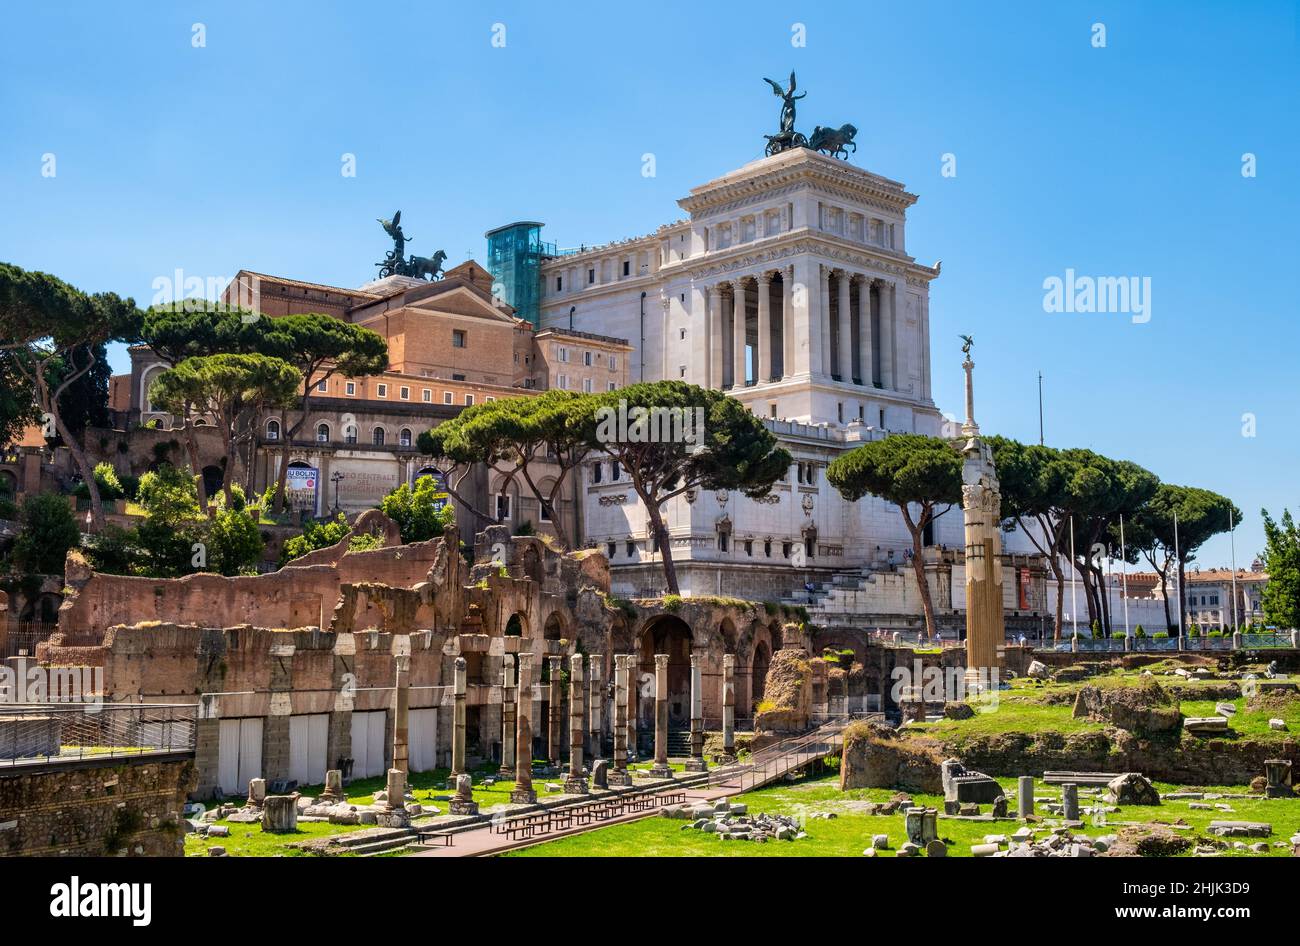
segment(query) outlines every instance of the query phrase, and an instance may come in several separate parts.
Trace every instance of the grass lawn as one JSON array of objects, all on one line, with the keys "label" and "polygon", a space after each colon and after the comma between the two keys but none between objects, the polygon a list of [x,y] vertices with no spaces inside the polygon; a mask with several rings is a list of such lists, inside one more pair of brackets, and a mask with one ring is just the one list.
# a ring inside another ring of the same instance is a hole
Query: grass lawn
[{"label": "grass lawn", "polygon": [[326,823],[302,823],[295,834],[275,834],[262,832],[259,824],[229,824],[230,837],[212,838],[195,834],[188,834],[185,839],[185,856],[207,856],[208,847],[222,846],[230,856],[311,856],[289,845],[314,837],[325,837],[359,830],[352,826],[333,825]]},{"label": "grass lawn", "polygon": [[[716,835],[682,828],[683,821],[657,817],[598,830],[505,854],[514,857],[565,856],[724,856],[735,857],[860,856],[875,834],[888,834],[891,848],[878,856],[892,856],[906,839],[903,815],[866,815],[855,809],[863,801],[886,801],[896,793],[888,789],[839,790],[837,776],[825,776],[766,788],[733,798],[747,804],[751,813],[766,812],[798,817],[818,812],[835,812],[835,820],[811,819],[803,823],[809,837],[791,842],[720,841]],[[1196,827],[1195,835],[1215,819],[1268,821],[1275,829],[1268,842],[1283,840],[1300,830],[1300,800],[1256,800],[1226,799],[1233,812],[1191,810],[1185,801],[1171,801],[1156,807],[1131,806],[1109,815],[1110,824],[1088,825],[1079,832],[1093,836],[1117,833],[1119,821],[1183,823]],[[949,845],[949,856],[969,856],[972,843],[982,843],[986,834],[1011,834],[1020,826],[1017,821],[975,822],[939,818],[939,836],[956,843]],[[1036,782],[1036,798],[1059,797],[1060,788]],[[943,809],[940,796],[914,795],[916,802]],[[1272,855],[1290,856],[1288,849],[1269,848]],[[1162,792],[1187,788],[1182,786],[1157,785]],[[1243,788],[1222,787],[1208,791],[1243,792]],[[1081,806],[1091,804],[1090,796],[1081,796]],[[1225,856],[1241,856],[1241,852],[1224,852]],[[1015,780],[1000,779],[1009,788]]]}]

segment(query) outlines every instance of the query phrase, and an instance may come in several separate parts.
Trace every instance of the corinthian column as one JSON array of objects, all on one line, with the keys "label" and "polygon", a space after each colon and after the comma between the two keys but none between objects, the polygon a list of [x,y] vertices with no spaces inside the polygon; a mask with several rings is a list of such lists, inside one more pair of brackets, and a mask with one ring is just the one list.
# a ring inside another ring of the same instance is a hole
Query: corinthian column
[{"label": "corinthian column", "polygon": [[584,761],[583,743],[584,739],[583,705],[584,701],[583,658],[582,654],[576,653],[570,656],[569,699],[570,709],[570,757],[569,772],[564,784],[564,791],[569,794],[581,794],[587,792],[587,783],[583,775]]},{"label": "corinthian column", "polygon": [[829,283],[829,269],[823,265],[819,265],[819,281],[815,324],[822,340],[820,348],[822,359],[817,369],[824,375],[832,375],[835,371],[832,354],[831,329],[829,313],[830,306]]},{"label": "corinthian column", "polygon": [[466,705],[467,683],[467,664],[464,656],[455,658],[454,667],[454,698],[453,737],[451,771],[453,777],[466,773]]},{"label": "corinthian column", "polygon": [[836,279],[837,285],[837,310],[836,314],[837,354],[836,373],[842,382],[852,383],[852,354],[850,312],[851,303],[849,274],[843,269],[837,271]]},{"label": "corinthian column", "polygon": [[656,699],[655,708],[655,759],[650,771],[652,776],[660,778],[671,778],[673,774],[668,762],[668,674],[669,654],[654,654],[655,670]]},{"label": "corinthian column", "polygon": [[770,381],[772,376],[771,325],[770,300],[771,278],[770,273],[764,272],[759,275],[757,285],[758,294],[757,313],[757,339],[755,349],[755,383],[764,383]]},{"label": "corinthian column", "polygon": [[965,567],[967,606],[967,687],[978,689],[997,688],[998,650],[1004,643],[1004,624],[1000,526],[1000,488],[989,447],[982,439],[975,417],[973,387],[973,360],[968,356],[963,364],[966,375],[966,397],[967,419],[961,431],[966,438],[962,488],[966,549]]},{"label": "corinthian column", "polygon": [[725,765],[735,761],[734,742],[735,710],[735,693],[734,678],[735,656],[727,653],[723,658],[723,761]]},{"label": "corinthian column", "polygon": [[871,302],[871,281],[864,277],[858,281],[859,339],[860,372],[862,384],[867,387],[873,386],[874,379]]},{"label": "corinthian column", "polygon": [[706,322],[707,328],[706,343],[708,347],[709,369],[706,386],[712,389],[722,390],[724,386],[723,379],[723,319],[720,292],[717,286],[709,286],[704,291],[706,306]]},{"label": "corinthian column", "polygon": [[693,652],[690,656],[690,698],[691,702],[690,731],[691,756],[686,765],[686,771],[699,772],[707,771],[707,764],[703,756],[704,733],[701,656]]},{"label": "corinthian column", "polygon": [[532,786],[532,730],[531,723],[532,703],[531,654],[521,652],[517,655],[518,671],[515,752],[515,787],[511,795],[511,802],[517,804],[535,804],[537,795]]},{"label": "corinthian column", "polygon": [[632,786],[632,780],[627,768],[628,762],[627,742],[628,734],[628,679],[630,658],[626,655],[614,655],[614,678],[615,679],[613,733],[614,769],[608,779],[610,786]]},{"label": "corinthian column", "polygon": [[602,758],[603,748],[603,717],[602,655],[594,654],[589,656],[589,691],[588,706],[589,753],[593,761]]},{"label": "corinthian column", "polygon": [[562,739],[563,713],[561,685],[562,656],[554,655],[548,657],[550,674],[548,700],[548,762],[553,767],[557,767],[560,763]]},{"label": "corinthian column", "polygon": [[737,279],[733,285],[733,387],[744,388],[746,381],[746,293],[741,280]]},{"label": "corinthian column", "polygon": [[793,266],[786,266],[782,273],[781,318],[781,331],[783,344],[782,377],[787,378],[794,374],[796,359],[796,347],[792,308],[792,287],[794,279]]},{"label": "corinthian column", "polygon": [[409,718],[409,655],[396,655],[394,659],[396,665],[394,699],[393,760],[392,768],[400,771],[404,777],[409,773],[409,744],[408,740]]},{"label": "corinthian column", "polygon": [[896,381],[894,369],[895,307],[896,297],[894,283],[883,283],[880,288],[880,330],[882,387],[888,390],[896,390]]},{"label": "corinthian column", "polygon": [[511,655],[506,654],[503,659],[502,714],[502,756],[498,777],[508,779],[512,773],[515,760],[516,712],[515,672]]}]

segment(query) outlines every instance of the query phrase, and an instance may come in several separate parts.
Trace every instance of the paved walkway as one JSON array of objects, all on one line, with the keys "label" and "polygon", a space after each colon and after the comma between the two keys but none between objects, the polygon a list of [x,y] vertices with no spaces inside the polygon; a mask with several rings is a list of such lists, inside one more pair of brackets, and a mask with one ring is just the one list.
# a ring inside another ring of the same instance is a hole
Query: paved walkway
[{"label": "paved walkway", "polygon": [[[643,811],[631,812],[605,820],[542,833],[526,839],[514,839],[494,832],[490,823],[483,826],[454,834],[452,846],[430,847],[409,855],[413,857],[460,857],[491,856],[614,825],[627,823],[651,817],[659,817],[660,807]],[[733,789],[711,788],[706,784],[680,789],[670,783],[665,783],[656,791],[685,791],[687,803],[711,802],[735,794]]]}]

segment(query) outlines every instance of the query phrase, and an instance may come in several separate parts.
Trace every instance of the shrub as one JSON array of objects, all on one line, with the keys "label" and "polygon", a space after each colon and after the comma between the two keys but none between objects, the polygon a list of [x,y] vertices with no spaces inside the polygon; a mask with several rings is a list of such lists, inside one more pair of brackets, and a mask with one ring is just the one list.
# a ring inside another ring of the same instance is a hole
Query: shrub
[{"label": "shrub", "polygon": [[218,512],[212,521],[208,534],[207,552],[209,568],[227,576],[234,576],[248,571],[256,565],[265,548],[265,543],[254,518],[242,510],[226,509]]},{"label": "shrub", "polygon": [[682,596],[675,594],[667,594],[661,600],[663,610],[669,613],[675,613],[679,611],[683,602]]},{"label": "shrub", "polygon": [[13,547],[13,560],[21,571],[34,574],[63,574],[66,553],[80,542],[80,532],[69,504],[64,497],[51,493],[39,493],[25,498],[21,505],[19,513],[21,528]]},{"label": "shrub", "polygon": [[1169,635],[1168,632],[1156,632],[1151,635],[1152,639],[1161,640],[1168,639]]},{"label": "shrub", "polygon": [[1201,631],[1198,624],[1192,623],[1188,629],[1188,638],[1199,638],[1201,635]]},{"label": "shrub", "polygon": [[[122,498],[126,495],[115,469],[112,465],[106,462],[101,462],[94,467],[93,474],[102,501],[107,502]],[[83,482],[74,487],[73,494],[80,499],[88,499],[90,495],[89,486]]]},{"label": "shrub", "polygon": [[1225,635],[1222,630],[1211,630],[1206,635],[1207,638],[1223,638]]},{"label": "shrub", "polygon": [[1144,638],[1148,635],[1147,634],[1144,628],[1141,624],[1138,624],[1134,631],[1134,637],[1139,639]]}]

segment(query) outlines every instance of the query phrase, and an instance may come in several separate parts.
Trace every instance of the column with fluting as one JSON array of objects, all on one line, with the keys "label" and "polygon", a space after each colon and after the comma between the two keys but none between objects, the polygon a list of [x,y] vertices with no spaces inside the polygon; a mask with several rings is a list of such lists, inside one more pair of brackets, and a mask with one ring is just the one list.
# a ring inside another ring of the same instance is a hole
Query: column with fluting
[{"label": "column with fluting", "polygon": [[515,750],[515,786],[511,796],[511,802],[517,804],[531,804],[536,802],[536,794],[532,787],[532,730],[531,723],[532,705],[531,654],[521,652],[517,656],[518,669]]},{"label": "column with fluting", "polygon": [[392,768],[399,770],[405,777],[409,772],[409,672],[410,656],[405,654],[399,654],[394,657],[396,666],[393,708],[393,737]]},{"label": "column with fluting", "polygon": [[587,792],[587,783],[583,774],[584,766],[584,743],[585,735],[583,706],[585,697],[583,655],[578,652],[570,656],[569,686],[570,726],[570,757],[568,774],[564,783],[564,792],[571,794],[580,794]]},{"label": "column with fluting", "polygon": [[655,757],[650,772],[653,777],[668,778],[672,777],[672,770],[668,763],[668,725],[669,717],[668,694],[668,676],[669,654],[654,654],[655,670]]},{"label": "column with fluting", "polygon": [[733,387],[744,388],[746,381],[746,311],[747,307],[746,294],[742,280],[738,279],[733,282],[733,350]]},{"label": "column with fluting", "polygon": [[506,654],[503,658],[502,713],[502,756],[498,774],[500,778],[507,779],[512,775],[515,760],[516,714],[515,670],[512,655]]},{"label": "column with fluting", "polygon": [[609,785],[614,786],[631,786],[632,780],[627,768],[628,762],[627,742],[628,734],[628,678],[631,659],[626,655],[614,655],[614,700],[613,737],[614,769],[609,776]]},{"label": "column with fluting", "polygon": [[836,356],[836,373],[842,382],[852,383],[852,353],[850,311],[851,304],[850,287],[850,276],[846,270],[841,269],[836,271],[837,297],[836,326],[837,343]]},{"label": "column with fluting", "polygon": [[707,771],[707,764],[703,755],[704,734],[702,679],[702,656],[693,652],[690,656],[690,757],[685,767],[687,771],[696,772]]},{"label": "column with fluting", "polygon": [[723,763],[735,762],[734,740],[735,718],[735,691],[734,678],[735,658],[734,654],[724,654],[723,659],[723,683],[722,718],[723,740]]},{"label": "column with fluting", "polygon": [[724,344],[723,319],[720,289],[716,286],[711,286],[704,289],[709,365],[709,372],[706,386],[712,389],[720,390],[724,388],[723,360]]},{"label": "column with fluting", "polygon": [[896,300],[894,283],[881,283],[879,291],[880,305],[880,345],[881,375],[882,387],[887,390],[896,390],[896,381],[894,369],[895,306]]},{"label": "column with fluting", "polygon": [[452,777],[466,773],[466,705],[467,683],[467,664],[464,656],[458,656],[454,662],[454,684],[453,737],[451,771]]},{"label": "column with fluting", "polygon": [[860,373],[862,385],[872,388],[874,380],[871,299],[871,280],[863,276],[858,282],[859,340]]},{"label": "column with fluting", "polygon": [[772,372],[771,315],[770,297],[771,285],[771,274],[763,271],[759,276],[757,282],[757,338],[755,348],[755,383],[765,383],[771,380]]},{"label": "column with fluting", "polygon": [[563,708],[562,701],[562,656],[552,655],[547,657],[549,670],[548,713],[548,762],[551,767],[558,767],[560,763],[562,747]]},{"label": "column with fluting", "polygon": [[638,749],[637,741],[639,685],[637,655],[633,653],[626,656],[627,672],[626,715],[627,730],[626,737],[626,749],[629,762],[636,760]]},{"label": "column with fluting", "polygon": [[604,693],[602,677],[602,655],[594,654],[589,656],[588,721],[588,753],[593,761],[594,772],[594,761],[603,757],[603,705]]},{"label": "column with fluting", "polygon": [[783,350],[782,369],[782,379],[794,375],[796,359],[796,339],[793,324],[792,304],[793,266],[787,266],[782,272],[781,315],[781,329]]},{"label": "column with fluting", "polygon": [[818,296],[817,301],[817,323],[821,340],[820,350],[822,359],[818,368],[822,374],[829,376],[835,373],[835,366],[833,358],[831,322],[830,317],[830,293],[829,282],[830,270],[827,266],[819,264]]}]

